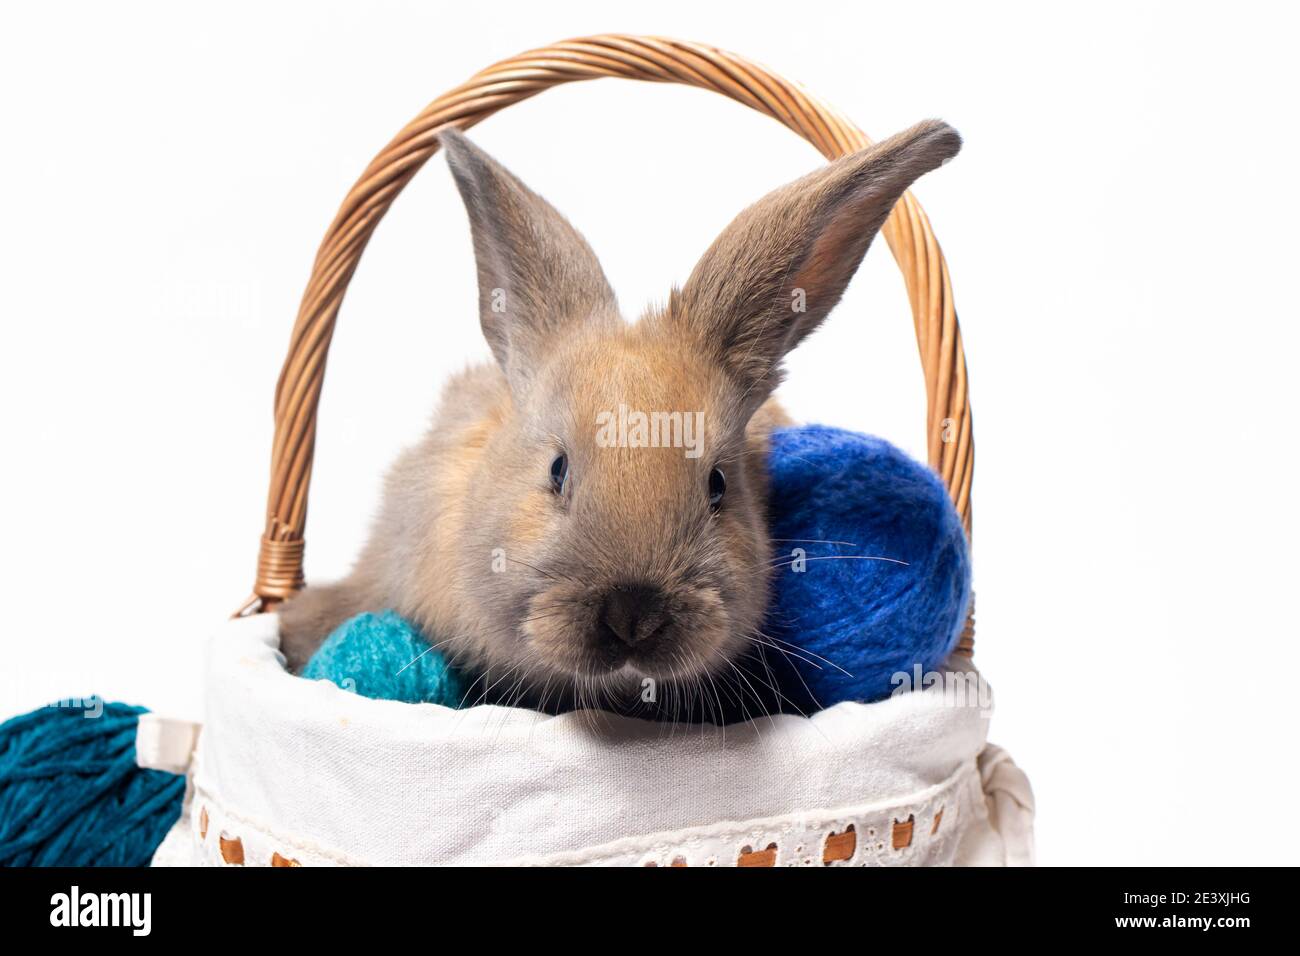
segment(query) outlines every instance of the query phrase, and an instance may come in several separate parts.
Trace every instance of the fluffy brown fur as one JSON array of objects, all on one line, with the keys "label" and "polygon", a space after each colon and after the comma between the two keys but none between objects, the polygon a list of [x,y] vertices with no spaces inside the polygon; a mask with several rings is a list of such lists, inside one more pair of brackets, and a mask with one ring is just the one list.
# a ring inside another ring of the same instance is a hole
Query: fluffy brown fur
[{"label": "fluffy brown fur", "polygon": [[[333,627],[360,611],[392,608],[421,627],[455,663],[484,674],[483,696],[494,686],[537,703],[568,700],[621,708],[639,699],[645,678],[670,684],[710,679],[756,641],[768,596],[770,547],[765,522],[767,433],[787,419],[769,396],[781,378],[781,359],[832,310],[894,203],[915,178],[956,154],[961,141],[950,127],[932,120],[827,166],[769,195],[740,214],[707,251],[683,288],[632,325],[623,321],[600,265],[582,237],[558,212],[456,131],[443,133],[442,143],[469,213],[478,268],[481,322],[497,364],[472,368],[449,381],[428,435],[399,458],[389,475],[381,512],[353,572],[340,583],[309,588],[282,608],[282,647],[291,668],[299,669]],[[703,413],[702,454],[689,458],[681,447],[608,447],[598,439],[597,415],[622,405],[634,410]],[[726,476],[723,500],[709,503],[710,473],[717,468]],[[557,456],[566,455],[569,477],[557,491],[549,473]]]}]

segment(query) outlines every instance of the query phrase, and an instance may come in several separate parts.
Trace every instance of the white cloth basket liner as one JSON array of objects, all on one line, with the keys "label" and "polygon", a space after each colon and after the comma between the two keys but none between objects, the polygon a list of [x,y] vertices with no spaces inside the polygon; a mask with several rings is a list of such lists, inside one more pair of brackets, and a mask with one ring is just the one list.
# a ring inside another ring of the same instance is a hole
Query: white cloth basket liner
[{"label": "white cloth basket liner", "polygon": [[842,703],[806,718],[786,714],[729,727],[677,727],[609,715],[548,715],[487,705],[464,710],[364,699],[324,681],[308,681],[286,674],[278,649],[278,618],[265,614],[228,622],[209,642],[204,728],[147,714],[138,735],[140,764],[178,771],[191,747],[186,812],[155,856],[155,864],[274,865],[590,864],[657,865],[806,865],[1031,864],[1033,800],[1027,779],[1004,752],[985,743],[990,709],[931,688],[868,704]]}]

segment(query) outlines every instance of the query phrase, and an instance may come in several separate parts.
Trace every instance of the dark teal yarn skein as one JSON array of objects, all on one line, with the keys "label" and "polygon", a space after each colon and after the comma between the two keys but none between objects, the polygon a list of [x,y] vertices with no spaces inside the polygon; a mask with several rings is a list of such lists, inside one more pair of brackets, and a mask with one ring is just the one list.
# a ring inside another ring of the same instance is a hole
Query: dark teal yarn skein
[{"label": "dark teal yarn skein", "polygon": [[99,716],[87,716],[99,708],[98,698],[87,698],[95,707],[48,706],[0,724],[0,866],[144,866],[150,862],[152,855],[180,814],[185,790],[184,777],[137,767],[135,743],[138,718],[147,708],[104,702]]}]

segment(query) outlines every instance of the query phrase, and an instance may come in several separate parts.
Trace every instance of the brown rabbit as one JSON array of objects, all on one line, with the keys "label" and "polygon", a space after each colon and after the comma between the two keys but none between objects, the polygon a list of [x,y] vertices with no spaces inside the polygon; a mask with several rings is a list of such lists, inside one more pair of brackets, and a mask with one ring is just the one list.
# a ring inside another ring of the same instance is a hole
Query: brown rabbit
[{"label": "brown rabbit", "polygon": [[505,698],[592,704],[622,709],[640,699],[649,679],[670,689],[710,680],[756,643],[769,593],[765,453],[769,429],[787,420],[770,396],[782,377],[782,360],[834,307],[895,203],[914,180],[957,154],[961,138],[946,124],[929,120],[861,152],[844,157],[766,196],[740,214],[710,247],[680,290],[633,325],[624,321],[600,265],[584,239],[562,215],[457,131],[443,132],[441,142],[468,211],[477,261],[481,325],[497,362],[465,371],[448,382],[428,436],[400,457],[388,477],[381,513],[355,568],[342,583],[308,588],[281,609],[282,647],[291,669],[299,669],[334,627],[359,612],[392,608],[421,627],[452,661],[480,675],[480,698]]}]

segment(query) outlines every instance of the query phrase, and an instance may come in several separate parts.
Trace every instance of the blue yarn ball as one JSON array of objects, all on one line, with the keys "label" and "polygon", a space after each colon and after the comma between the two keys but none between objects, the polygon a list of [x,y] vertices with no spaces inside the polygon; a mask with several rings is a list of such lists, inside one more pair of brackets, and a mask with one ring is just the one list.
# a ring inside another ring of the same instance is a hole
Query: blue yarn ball
[{"label": "blue yarn ball", "polygon": [[135,745],[138,717],[147,709],[118,703],[103,703],[94,697],[82,699],[81,706],[50,706],[13,718],[0,726],[0,866],[145,866],[181,813],[186,780],[181,776],[137,767]]},{"label": "blue yarn ball", "polygon": [[[967,544],[961,521],[938,475],[882,439],[824,426],[803,426],[777,430],[771,438],[771,533],[774,551],[774,600],[763,632],[794,649],[783,666],[798,673],[781,677],[782,692],[805,713],[845,700],[872,701],[888,697],[897,685],[891,679],[899,672],[911,673],[918,663],[926,672],[942,665],[961,634],[970,597],[970,568]],[[769,649],[766,657],[782,657]]]},{"label": "blue yarn ball", "polygon": [[380,613],[364,613],[346,621],[330,635],[305,666],[301,676],[314,680],[325,679],[365,697],[414,703],[434,703],[456,708],[464,692],[460,679],[439,651],[433,649],[416,627],[389,609]]}]

